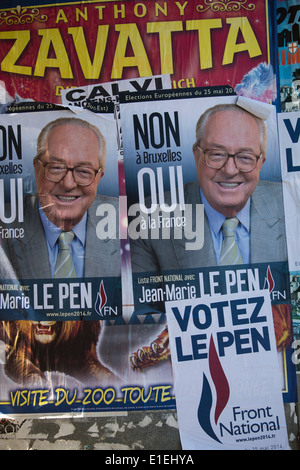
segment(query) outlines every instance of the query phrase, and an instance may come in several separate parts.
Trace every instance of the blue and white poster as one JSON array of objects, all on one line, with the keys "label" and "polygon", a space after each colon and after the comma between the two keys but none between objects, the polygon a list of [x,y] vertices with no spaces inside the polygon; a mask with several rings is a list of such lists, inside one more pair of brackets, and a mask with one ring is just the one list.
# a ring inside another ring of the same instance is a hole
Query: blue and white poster
[{"label": "blue and white poster", "polygon": [[278,123],[281,161],[282,182],[285,216],[286,232],[288,255],[289,268],[290,272],[295,272],[300,270],[300,256],[299,241],[298,237],[300,226],[299,205],[300,201],[299,194],[300,172],[300,112],[291,112],[278,114]]},{"label": "blue and white poster", "polygon": [[254,290],[243,295],[235,294],[213,296],[207,295],[200,298],[166,303],[178,417],[183,450],[285,450],[289,449],[281,390],[280,370],[276,346],[269,292],[265,290]]},{"label": "blue and white poster", "polygon": [[[300,112],[295,111],[278,114],[278,122],[281,162],[283,194],[285,215],[286,233],[290,279],[292,314],[294,342],[292,346],[295,348],[299,348],[300,320],[300,295],[299,291],[300,271],[300,252],[299,241],[300,219],[299,211],[300,197],[299,193],[300,175]],[[300,363],[298,352],[296,350],[293,356],[293,361],[297,368],[299,373]]]}]

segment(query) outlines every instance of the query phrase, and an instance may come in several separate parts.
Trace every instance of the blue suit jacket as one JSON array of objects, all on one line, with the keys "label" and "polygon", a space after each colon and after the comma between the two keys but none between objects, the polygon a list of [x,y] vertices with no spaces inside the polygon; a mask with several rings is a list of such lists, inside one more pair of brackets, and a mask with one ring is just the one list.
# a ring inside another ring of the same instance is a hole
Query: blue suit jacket
[{"label": "blue suit jacket", "polygon": [[[260,181],[251,197],[250,250],[250,263],[256,263],[286,261],[287,255],[284,214],[281,184],[264,181]],[[165,240],[161,239],[155,240],[131,240],[131,251],[133,272],[159,272],[165,270],[191,268],[212,267],[217,265],[211,234],[206,215],[204,215],[204,244],[202,248],[197,250],[186,250],[186,243],[191,242],[184,235],[184,230],[181,239],[173,239]],[[200,192],[198,183],[190,183],[185,186],[185,204],[201,204]],[[193,232],[196,226],[193,219]]]},{"label": "blue suit jacket", "polygon": [[[26,197],[24,201],[24,238],[19,238],[3,239],[1,249],[2,252],[1,257],[5,261],[5,265],[1,269],[1,278],[11,277],[13,272],[13,278],[20,279],[35,279],[51,278],[51,273],[44,230],[39,214],[38,203],[38,198],[34,195]],[[111,239],[101,240],[97,237],[96,230],[96,226],[99,219],[96,216],[96,210],[99,204],[107,203],[115,205],[117,218],[114,222],[118,224],[118,200],[113,198],[102,196],[97,196],[95,200],[88,210],[87,218],[84,272],[84,277],[95,277],[120,276],[121,267],[120,256],[120,241],[117,239]]]}]

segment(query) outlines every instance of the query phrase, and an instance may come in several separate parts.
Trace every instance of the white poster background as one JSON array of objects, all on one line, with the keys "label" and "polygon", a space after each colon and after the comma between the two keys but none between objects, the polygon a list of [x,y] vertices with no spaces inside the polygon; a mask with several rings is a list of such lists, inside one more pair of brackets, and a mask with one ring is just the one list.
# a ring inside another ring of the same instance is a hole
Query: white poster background
[{"label": "white poster background", "polygon": [[[207,296],[196,299],[166,303],[175,392],[181,442],[184,450],[228,450],[259,449],[277,450],[289,449],[280,381],[280,375],[269,292],[267,290],[219,296]],[[212,337],[218,358],[212,362],[214,355],[208,348]],[[222,357],[222,347],[225,353]],[[261,343],[259,337],[264,338]]]},{"label": "white poster background", "polygon": [[299,243],[300,223],[300,214],[299,210],[300,204],[300,118],[300,112],[291,112],[278,114],[278,125],[280,149],[284,205],[288,254],[289,270],[292,272],[300,270],[300,247]]}]

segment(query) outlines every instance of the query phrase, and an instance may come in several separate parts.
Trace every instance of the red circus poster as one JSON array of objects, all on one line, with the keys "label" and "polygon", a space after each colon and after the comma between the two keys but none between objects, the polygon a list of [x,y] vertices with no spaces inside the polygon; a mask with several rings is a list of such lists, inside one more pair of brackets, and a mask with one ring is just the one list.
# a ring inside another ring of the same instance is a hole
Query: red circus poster
[{"label": "red circus poster", "polygon": [[[8,99],[27,99],[61,104],[61,90],[66,88],[147,76],[170,74],[173,88],[228,85],[244,89],[244,79],[248,82],[250,77],[259,87],[260,100],[274,100],[274,70],[264,69],[263,65],[275,63],[273,47],[268,35],[274,27],[272,5],[266,0],[228,2],[227,0],[215,1],[208,0],[190,1],[121,1],[57,2],[43,6],[40,2],[23,0],[16,6],[10,1],[1,2],[0,19],[0,80]],[[244,93],[252,94],[253,86]],[[246,75],[251,71],[252,77]]]}]

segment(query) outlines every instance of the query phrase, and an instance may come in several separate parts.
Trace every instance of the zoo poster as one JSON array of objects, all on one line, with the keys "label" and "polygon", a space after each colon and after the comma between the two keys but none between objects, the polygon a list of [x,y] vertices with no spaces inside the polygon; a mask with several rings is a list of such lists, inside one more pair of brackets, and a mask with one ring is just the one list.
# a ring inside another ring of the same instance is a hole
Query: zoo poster
[{"label": "zoo poster", "polygon": [[[274,2],[265,0],[239,0],[234,2],[234,8],[228,0],[209,1],[205,0],[180,2],[176,1],[88,1],[63,1],[59,2],[20,0],[17,7],[12,0],[1,1],[0,19],[0,77],[4,102],[25,99],[61,104],[61,90],[98,83],[114,82],[123,79],[161,75],[170,75],[173,89],[200,86],[226,85],[243,87],[243,79],[252,70],[252,79],[259,84],[261,99],[274,99],[277,89],[270,89],[277,66],[274,40],[270,41],[276,27],[275,20]],[[272,64],[273,73],[265,74],[263,82],[256,78],[262,64]]]}]

